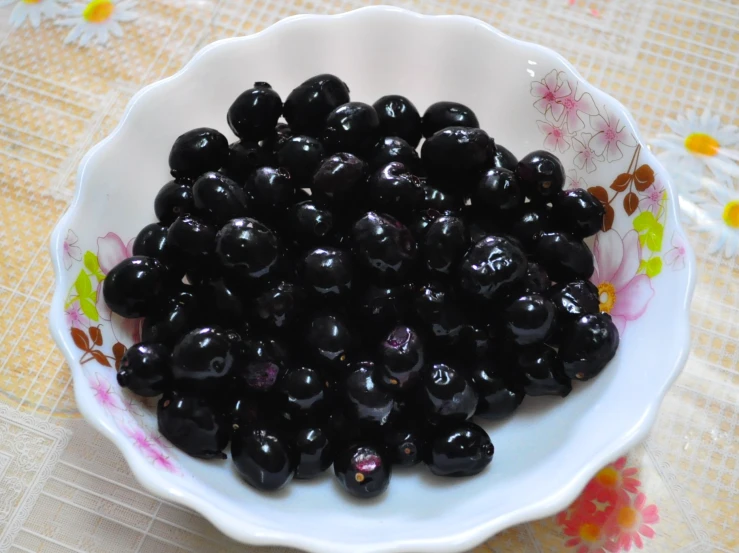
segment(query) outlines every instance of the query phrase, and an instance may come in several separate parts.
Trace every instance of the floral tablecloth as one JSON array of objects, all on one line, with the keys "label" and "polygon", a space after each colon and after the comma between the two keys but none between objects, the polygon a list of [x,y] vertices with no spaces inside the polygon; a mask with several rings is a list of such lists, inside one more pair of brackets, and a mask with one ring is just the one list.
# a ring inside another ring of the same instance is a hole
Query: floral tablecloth
[{"label": "floral tablecloth", "polygon": [[[144,3],[133,0],[0,0],[0,248],[4,255],[0,270],[0,552],[104,552],[257,551],[231,542],[195,513],[162,501],[142,490],[113,446],[82,421],[75,406],[69,371],[48,332],[46,318],[54,284],[47,250],[50,231],[72,197],[75,172],[83,153],[112,130],[131,96],[143,85],[175,72],[202,46],[219,38],[252,33],[285,16],[303,12],[334,13],[362,6],[361,0],[153,0]],[[522,553],[547,552],[593,553],[626,551],[641,547],[650,552],[710,553],[739,551],[739,281],[735,279],[739,250],[739,123],[739,5],[733,0],[452,0],[410,0],[394,4],[428,13],[461,13],[476,16],[512,35],[551,46],[569,58],[590,81],[617,97],[632,111],[649,142],[673,174],[681,196],[682,215],[698,257],[699,279],[692,308],[693,350],[685,370],[665,400],[649,440],[603,469],[568,510],[554,517],[513,528],[489,540],[478,551]],[[622,154],[601,136],[571,138],[563,133],[562,105],[567,101],[566,91],[545,91],[546,81],[531,91],[544,99],[541,130],[551,147],[576,148],[574,185],[588,186],[588,175],[597,163]],[[660,257],[640,269],[651,275],[681,268],[685,245],[665,240]],[[647,212],[661,201],[660,186],[650,186],[631,197]],[[67,252],[71,263],[83,254],[70,235]],[[68,313],[70,324],[86,315],[80,310]]]}]

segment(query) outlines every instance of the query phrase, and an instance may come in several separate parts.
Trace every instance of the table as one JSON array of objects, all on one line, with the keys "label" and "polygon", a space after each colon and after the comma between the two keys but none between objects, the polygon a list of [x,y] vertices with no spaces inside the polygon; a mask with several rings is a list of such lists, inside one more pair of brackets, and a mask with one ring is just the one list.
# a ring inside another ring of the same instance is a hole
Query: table
[{"label": "table", "polygon": [[[216,39],[255,32],[283,17],[303,12],[336,13],[366,4],[360,0],[154,0],[137,4],[134,0],[96,0],[81,3],[64,0],[0,0],[0,282],[0,552],[106,552],[257,551],[231,542],[198,515],[149,495],[137,484],[116,449],[81,420],[74,401],[69,371],[48,332],[46,318],[54,285],[48,252],[49,233],[72,197],[75,171],[83,154],[113,129],[132,95],[143,85],[174,73],[201,47]],[[739,283],[736,279],[739,236],[739,132],[733,125],[739,123],[739,4],[734,0],[453,0],[410,0],[391,3],[428,13],[463,13],[483,19],[515,37],[536,41],[560,51],[592,82],[627,104],[649,141],[676,177],[690,240],[698,255],[699,277],[692,308],[693,350],[684,372],[668,394],[650,438],[597,476],[573,508],[558,516],[509,529],[478,548],[482,551],[521,553],[622,551],[641,545],[649,552],[699,553],[739,551]],[[664,266],[682,263],[680,244],[672,244]],[[620,493],[623,500],[615,508],[613,494]]]}]

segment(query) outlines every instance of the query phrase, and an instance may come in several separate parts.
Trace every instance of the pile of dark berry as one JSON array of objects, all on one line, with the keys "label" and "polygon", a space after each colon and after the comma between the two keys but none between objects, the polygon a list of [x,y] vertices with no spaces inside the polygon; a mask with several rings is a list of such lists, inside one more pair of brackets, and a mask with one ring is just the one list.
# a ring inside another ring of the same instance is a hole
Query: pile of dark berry
[{"label": "pile of dark berry", "polygon": [[544,150],[530,153],[519,161],[481,129],[473,110],[454,102],[437,102],[421,116],[408,98],[387,95],[372,105],[350,101],[349,88],[334,75],[318,75],[297,86],[284,101],[267,83],[259,82],[238,97],[228,111],[227,123],[240,140],[230,145],[224,135],[210,128],[193,129],[177,138],[168,157],[173,179],[157,193],[154,208],[158,222],[146,226],[135,239],[134,256],[118,264],[104,280],[104,299],[114,312],[129,319],[143,317],[142,342],[129,348],[119,366],[118,383],[143,396],[162,396],[157,406],[160,433],[186,453],[203,459],[222,459],[230,441],[234,466],[246,482],[262,490],[276,490],[294,478],[311,479],[332,466],[342,487],[356,497],[372,498],[388,488],[392,466],[425,463],[436,476],[476,475],[490,463],[494,448],[485,430],[471,421],[473,416],[496,421],[513,413],[525,396],[568,395],[572,380],[587,380],[597,375],[614,355],[620,339],[609,315],[600,313],[598,291],[588,280],[594,270],[592,253],[582,240],[601,229],[605,208],[585,190],[563,190],[564,171],[559,159]]}]

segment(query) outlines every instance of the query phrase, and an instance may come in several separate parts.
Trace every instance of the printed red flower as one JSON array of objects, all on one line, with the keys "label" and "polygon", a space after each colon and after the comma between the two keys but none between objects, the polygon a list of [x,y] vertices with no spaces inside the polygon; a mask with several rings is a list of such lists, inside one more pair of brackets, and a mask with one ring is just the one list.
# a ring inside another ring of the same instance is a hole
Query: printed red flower
[{"label": "printed red flower", "polygon": [[658,508],[654,505],[646,505],[647,498],[642,492],[633,497],[624,493],[622,497],[623,501],[618,504],[614,513],[607,521],[605,530],[609,537],[606,547],[607,551],[614,553],[630,550],[633,543],[639,549],[643,548],[643,537],[651,539],[655,536],[655,531],[650,525],[659,522]]},{"label": "printed red flower", "polygon": [[589,495],[593,496],[598,490],[610,490],[617,493],[621,490],[636,494],[641,483],[636,477],[638,469],[634,467],[626,468],[627,458],[622,456],[615,462],[601,469],[585,488],[584,495]]}]

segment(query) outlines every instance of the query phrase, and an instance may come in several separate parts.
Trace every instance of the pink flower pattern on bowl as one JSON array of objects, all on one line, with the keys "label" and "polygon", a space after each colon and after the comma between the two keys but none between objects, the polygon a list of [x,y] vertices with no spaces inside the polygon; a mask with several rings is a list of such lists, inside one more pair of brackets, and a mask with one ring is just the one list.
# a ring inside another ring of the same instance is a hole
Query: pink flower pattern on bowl
[{"label": "pink flower pattern on bowl", "polygon": [[633,321],[642,316],[655,293],[648,275],[638,273],[643,259],[637,231],[631,230],[622,238],[615,229],[596,235],[593,251],[596,266],[592,281],[598,288],[602,311],[608,312],[622,336],[628,322]]},{"label": "pink flower pattern on bowl", "polygon": [[631,147],[636,147],[636,142],[631,135],[625,129],[625,124],[615,116],[609,114],[606,110],[604,115],[598,114],[591,117],[590,124],[595,133],[590,140],[589,144],[594,152],[598,153],[599,156],[605,156],[608,163],[622,159],[623,155],[620,145]]},{"label": "pink flower pattern on bowl", "polygon": [[[147,398],[140,398],[120,388],[115,380],[116,371],[127,347],[141,340],[140,327],[141,321],[123,318],[111,312],[102,298],[102,283],[111,269],[121,261],[132,255],[132,239],[127,244],[115,233],[110,232],[97,239],[97,252],[89,250],[82,255],[82,249],[74,260],[80,263],[79,273],[67,296],[65,313],[66,321],[75,344],[83,353],[79,360],[82,366],[94,361],[97,367],[90,370],[87,381],[95,399],[113,424],[119,427],[132,442],[140,453],[154,465],[173,474],[183,473],[173,457],[165,451],[171,447],[156,430],[150,428],[145,420],[147,412],[151,412],[152,406]],[[71,230],[67,236],[77,236]],[[70,264],[66,269],[71,270],[74,264]],[[112,342],[109,350],[106,345]]]},{"label": "pink flower pattern on bowl", "polygon": [[577,88],[575,88],[571,94],[559,100],[564,109],[565,122],[570,133],[574,133],[585,128],[585,123],[580,114],[591,116],[598,114],[598,110],[593,100],[592,96],[588,93],[583,93],[578,99],[577,94]]},{"label": "pink flower pattern on bowl", "polygon": [[[596,236],[592,244],[596,265],[593,281],[599,289],[602,311],[609,312],[622,335],[630,322],[635,321],[645,313],[656,291],[651,280],[660,274],[665,263],[675,269],[683,267],[686,248],[677,244],[663,254],[664,229],[667,219],[667,195],[665,186],[649,165],[640,163],[641,146],[626,128],[626,123],[617,116],[609,113],[604,105],[601,110],[587,92],[578,97],[576,87],[569,82],[564,72],[552,70],[542,79],[531,82],[531,94],[535,99],[533,107],[546,118],[535,123],[543,136],[543,148],[559,155],[567,169],[566,187],[587,189],[603,203],[606,210],[603,231]],[[615,170],[609,166],[624,159],[624,150],[631,151],[630,162]],[[601,180],[607,175],[612,175],[605,183]]]}]

